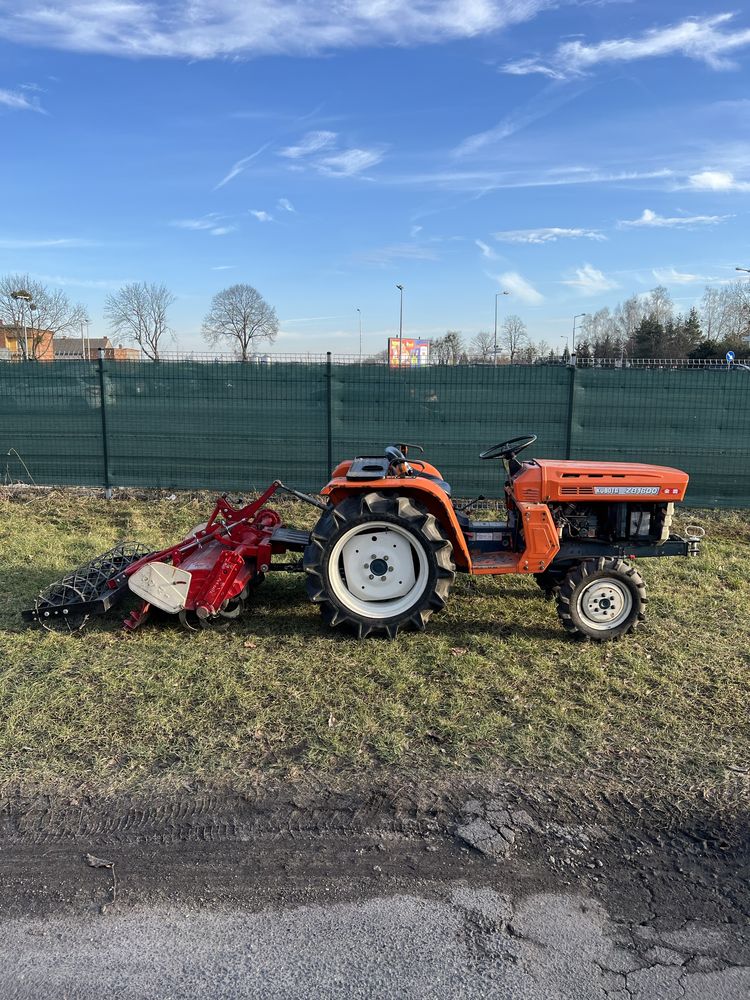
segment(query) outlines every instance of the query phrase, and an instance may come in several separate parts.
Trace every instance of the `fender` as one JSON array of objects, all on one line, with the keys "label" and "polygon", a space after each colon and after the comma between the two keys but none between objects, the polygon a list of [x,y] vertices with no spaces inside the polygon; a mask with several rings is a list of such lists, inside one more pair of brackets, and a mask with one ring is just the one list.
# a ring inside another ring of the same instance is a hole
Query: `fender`
[{"label": "fender", "polygon": [[[354,482],[345,478],[349,463],[337,467],[336,472],[344,474],[335,476],[320,492],[329,497],[332,504],[336,505],[348,497],[373,492],[396,493],[416,499],[434,516],[452,543],[455,563],[462,570],[471,572],[471,557],[466,540],[451,503],[445,492],[435,483],[428,480],[416,478],[385,478]],[[424,462],[424,471],[440,476],[437,469]]]}]

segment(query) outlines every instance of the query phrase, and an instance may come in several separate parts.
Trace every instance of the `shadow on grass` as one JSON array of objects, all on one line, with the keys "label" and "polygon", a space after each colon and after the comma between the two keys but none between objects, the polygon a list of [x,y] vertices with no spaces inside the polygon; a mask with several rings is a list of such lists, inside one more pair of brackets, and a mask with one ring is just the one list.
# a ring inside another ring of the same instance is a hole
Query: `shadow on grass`
[{"label": "shadow on grass", "polygon": [[[232,622],[225,629],[217,630],[217,634],[264,638],[306,636],[324,636],[336,640],[352,641],[352,633],[345,629],[328,629],[307,600],[302,573],[271,575],[252,597],[242,618]],[[485,584],[477,584],[473,578],[461,578],[462,585],[453,594],[448,607],[455,601],[491,596],[498,598],[498,615],[488,618],[459,621],[436,614],[426,628],[431,635],[457,639],[465,633],[501,640],[518,636],[548,640],[561,638],[560,628],[526,624],[506,617],[501,601],[516,598],[539,600],[543,597],[533,588],[521,586],[501,587],[488,596]],[[64,574],[59,568],[36,565],[32,567],[12,567],[6,577],[6,594],[0,604],[0,633],[19,633],[30,627],[20,619],[21,611],[32,607],[39,592]],[[95,631],[118,632],[130,611],[139,606],[140,600],[129,594],[122,602],[105,615],[90,618],[82,635]],[[185,632],[175,616],[156,612],[144,627]],[[389,641],[384,635],[375,635],[374,640]]]}]

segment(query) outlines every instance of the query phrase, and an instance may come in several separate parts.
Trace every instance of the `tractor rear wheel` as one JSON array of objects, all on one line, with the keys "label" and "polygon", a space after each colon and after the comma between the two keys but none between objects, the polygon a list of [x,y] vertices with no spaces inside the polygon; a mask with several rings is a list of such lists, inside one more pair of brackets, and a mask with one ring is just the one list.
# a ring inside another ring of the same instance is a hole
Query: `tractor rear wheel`
[{"label": "tractor rear wheel", "polygon": [[433,515],[409,497],[373,493],[348,498],[324,513],[313,530],[304,557],[308,597],[320,606],[324,620],[331,626],[349,625],[361,639],[373,632],[384,632],[392,639],[406,625],[423,631],[432,612],[444,608],[455,574],[451,544]]},{"label": "tractor rear wheel", "polygon": [[635,630],[645,618],[646,590],[642,577],[631,563],[618,558],[601,558],[583,561],[565,577],[557,593],[557,611],[563,626],[570,633],[596,641],[615,639]]}]

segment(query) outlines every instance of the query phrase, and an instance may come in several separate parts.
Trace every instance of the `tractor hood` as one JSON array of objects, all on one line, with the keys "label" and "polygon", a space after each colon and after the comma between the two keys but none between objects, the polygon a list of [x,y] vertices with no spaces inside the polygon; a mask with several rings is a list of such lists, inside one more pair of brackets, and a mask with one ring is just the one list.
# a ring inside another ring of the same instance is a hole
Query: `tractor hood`
[{"label": "tractor hood", "polygon": [[520,501],[564,501],[579,497],[588,497],[594,500],[609,501],[621,499],[629,501],[668,502],[684,500],[689,478],[687,473],[670,467],[635,463],[598,462],[570,460],[539,460],[524,463],[522,469],[514,479],[514,495]]}]

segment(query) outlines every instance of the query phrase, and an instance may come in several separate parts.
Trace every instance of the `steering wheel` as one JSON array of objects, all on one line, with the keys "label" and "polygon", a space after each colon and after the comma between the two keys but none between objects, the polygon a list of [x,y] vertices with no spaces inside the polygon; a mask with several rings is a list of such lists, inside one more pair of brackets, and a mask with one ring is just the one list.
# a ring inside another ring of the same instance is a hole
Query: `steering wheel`
[{"label": "steering wheel", "polygon": [[491,447],[481,453],[479,457],[484,460],[500,458],[510,461],[515,458],[518,453],[533,444],[537,439],[537,435],[532,434],[517,437]]}]

